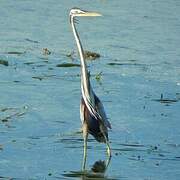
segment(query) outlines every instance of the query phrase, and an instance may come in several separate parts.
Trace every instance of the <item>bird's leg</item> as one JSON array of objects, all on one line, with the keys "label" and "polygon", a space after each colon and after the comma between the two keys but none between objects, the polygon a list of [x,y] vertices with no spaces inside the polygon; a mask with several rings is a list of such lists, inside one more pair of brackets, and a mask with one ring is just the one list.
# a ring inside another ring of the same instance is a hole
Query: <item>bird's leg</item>
[{"label": "bird's leg", "polygon": [[87,157],[87,137],[85,137],[84,140],[84,147],[83,160],[83,164],[82,169],[84,172],[85,169]]},{"label": "bird's leg", "polygon": [[107,146],[107,150],[108,158],[106,162],[106,170],[108,168],[111,158],[112,154],[111,156],[111,150],[108,139],[107,139],[105,135],[106,144]]},{"label": "bird's leg", "polygon": [[107,138],[105,132],[105,128],[102,126],[100,126],[101,131],[105,139],[105,142],[107,146],[107,153],[110,158],[111,156],[111,150],[108,139]]},{"label": "bird's leg", "polygon": [[111,160],[111,156],[108,156],[107,160],[106,158],[105,171],[107,170]]},{"label": "bird's leg", "polygon": [[88,136],[87,125],[85,122],[83,125],[83,131],[84,145],[83,160],[82,170],[84,171],[85,169],[87,157],[87,140]]},{"label": "bird's leg", "polygon": [[111,153],[111,149],[109,143],[109,142],[106,137],[107,150],[108,156],[111,157],[112,156]]},{"label": "bird's leg", "polygon": [[106,137],[107,150],[108,156],[108,158],[106,162],[106,169],[108,167],[112,156],[111,153],[111,149],[109,143],[109,142]]},{"label": "bird's leg", "polygon": [[106,136],[104,131],[102,130],[103,135],[106,143],[107,149],[107,153],[110,158],[111,156],[111,148],[109,144],[109,142]]},{"label": "bird's leg", "polygon": [[108,158],[106,162],[106,168],[107,168],[110,162],[112,154],[111,156],[111,150],[108,139],[107,138],[104,131],[102,130],[103,135],[105,139],[105,142],[107,146],[107,150]]}]

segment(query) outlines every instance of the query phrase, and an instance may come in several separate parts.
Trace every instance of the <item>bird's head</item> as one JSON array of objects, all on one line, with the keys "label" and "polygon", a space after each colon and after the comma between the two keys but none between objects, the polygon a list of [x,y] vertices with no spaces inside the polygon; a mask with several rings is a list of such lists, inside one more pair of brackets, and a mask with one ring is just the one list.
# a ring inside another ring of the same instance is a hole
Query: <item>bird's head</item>
[{"label": "bird's head", "polygon": [[70,17],[75,17],[84,16],[88,17],[86,16],[102,16],[102,15],[96,12],[82,10],[78,8],[72,8],[70,11]]}]

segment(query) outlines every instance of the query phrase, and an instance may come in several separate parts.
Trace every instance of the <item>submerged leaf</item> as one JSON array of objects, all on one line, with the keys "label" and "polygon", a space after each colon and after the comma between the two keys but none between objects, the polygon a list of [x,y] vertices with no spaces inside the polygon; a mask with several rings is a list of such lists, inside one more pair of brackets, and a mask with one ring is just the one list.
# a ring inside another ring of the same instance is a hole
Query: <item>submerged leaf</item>
[{"label": "submerged leaf", "polygon": [[3,66],[8,66],[9,65],[8,61],[0,59],[0,64],[5,65]]},{"label": "submerged leaf", "polygon": [[38,41],[32,40],[28,38],[24,39],[29,42],[36,43],[40,43]]},{"label": "submerged leaf", "polygon": [[27,62],[23,64],[30,65],[35,64],[35,62]]},{"label": "submerged leaf", "polygon": [[6,108],[0,109],[0,112],[4,114],[5,112],[5,116],[4,117],[0,114],[1,115],[0,120],[2,122],[7,122],[11,119],[23,116],[27,112],[28,108],[29,107],[25,106],[21,108]]},{"label": "submerged leaf", "polygon": [[173,103],[178,102],[178,99],[168,99],[163,97],[163,95],[162,93],[160,99],[152,99],[155,101],[166,104],[170,104]]},{"label": "submerged leaf", "polygon": [[56,67],[80,67],[80,64],[70,63],[64,63],[60,64],[57,64]]},{"label": "submerged leaf", "polygon": [[25,53],[25,51],[23,52],[14,51],[10,51],[8,52],[7,53],[7,54],[11,54],[20,55]]},{"label": "submerged leaf", "polygon": [[116,66],[116,65],[119,66],[132,66],[130,65],[137,66],[143,66],[143,64],[133,63],[125,63],[127,62],[123,63],[119,63],[111,62],[112,63],[107,63],[107,65]]}]

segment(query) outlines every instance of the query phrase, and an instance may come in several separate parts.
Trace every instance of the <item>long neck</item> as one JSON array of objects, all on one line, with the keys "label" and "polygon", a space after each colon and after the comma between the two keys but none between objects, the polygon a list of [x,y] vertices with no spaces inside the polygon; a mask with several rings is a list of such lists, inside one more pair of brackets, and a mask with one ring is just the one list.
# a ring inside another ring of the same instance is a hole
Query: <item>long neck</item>
[{"label": "long neck", "polygon": [[84,53],[82,45],[77,31],[74,23],[74,19],[75,18],[71,17],[71,23],[73,32],[76,42],[80,57],[81,65],[81,82],[82,92],[83,90],[85,94],[89,95],[91,93],[89,92],[90,86],[89,75],[87,69],[86,63],[84,57]]}]

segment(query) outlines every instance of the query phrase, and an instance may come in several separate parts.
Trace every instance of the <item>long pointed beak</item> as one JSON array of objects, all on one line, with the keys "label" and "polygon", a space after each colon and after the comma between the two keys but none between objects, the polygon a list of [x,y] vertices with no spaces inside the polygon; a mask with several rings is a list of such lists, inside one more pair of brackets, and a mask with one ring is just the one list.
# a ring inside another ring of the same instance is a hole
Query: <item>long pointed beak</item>
[{"label": "long pointed beak", "polygon": [[76,15],[79,16],[90,16],[88,17],[93,16],[102,16],[100,13],[87,11],[84,13]]}]

